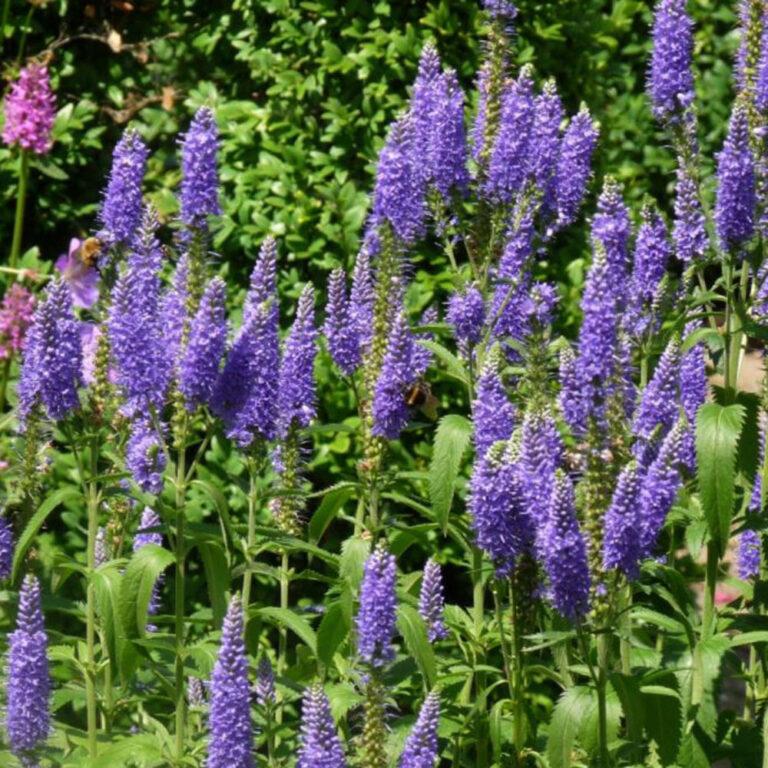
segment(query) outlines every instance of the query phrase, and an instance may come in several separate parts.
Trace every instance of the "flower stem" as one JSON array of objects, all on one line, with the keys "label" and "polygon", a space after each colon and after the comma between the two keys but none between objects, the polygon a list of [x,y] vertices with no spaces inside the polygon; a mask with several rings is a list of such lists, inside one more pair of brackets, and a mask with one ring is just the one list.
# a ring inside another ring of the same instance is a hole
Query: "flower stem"
[{"label": "flower stem", "polygon": [[525,716],[523,696],[524,692],[524,660],[522,648],[522,617],[514,577],[509,582],[510,603],[512,614],[513,674],[513,744],[516,752],[518,765],[522,765],[524,761],[522,756],[525,737]]},{"label": "flower stem", "polygon": [[21,249],[28,180],[29,170],[29,155],[27,151],[22,149],[19,156],[18,185],[12,242],[8,264],[11,269],[16,269],[20,257]]},{"label": "flower stem", "polygon": [[97,735],[98,725],[97,720],[95,640],[96,632],[96,601],[94,575],[96,564],[95,547],[98,530],[99,494],[96,479],[98,475],[98,436],[91,439],[90,454],[90,476],[87,495],[87,556],[86,631],[87,666],[86,681],[87,742],[89,758],[94,759],[98,753]]},{"label": "flower stem", "polygon": [[[289,606],[289,588],[290,584],[289,555],[287,550],[283,550],[281,558],[280,579],[280,608],[285,611]],[[279,631],[279,639],[277,665],[277,672],[278,676],[283,675],[287,665],[287,627],[281,624]],[[276,715],[277,723],[282,724],[283,705],[278,710]]]},{"label": "flower stem", "polygon": [[259,490],[258,481],[261,465],[261,458],[259,453],[249,458],[248,462],[249,480],[247,535],[246,568],[243,578],[242,602],[247,623],[247,617],[252,581],[252,551],[255,544],[255,521],[259,500]]},{"label": "flower stem", "polygon": [[185,517],[186,479],[186,422],[179,431],[177,464],[176,470],[175,519],[175,554],[176,568],[175,591],[175,727],[177,763],[181,764],[184,750],[186,710],[185,689],[184,627],[185,609]]}]

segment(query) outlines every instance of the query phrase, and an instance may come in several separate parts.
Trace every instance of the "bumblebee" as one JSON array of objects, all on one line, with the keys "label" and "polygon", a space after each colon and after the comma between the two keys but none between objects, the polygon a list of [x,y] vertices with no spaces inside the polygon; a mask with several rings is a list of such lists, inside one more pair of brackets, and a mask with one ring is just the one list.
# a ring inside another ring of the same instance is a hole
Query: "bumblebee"
[{"label": "bumblebee", "polygon": [[437,412],[438,400],[433,394],[428,383],[421,378],[407,387],[405,394],[405,402],[408,407],[418,409],[428,418],[434,421],[437,417]]},{"label": "bumblebee", "polygon": [[88,267],[95,267],[99,256],[103,247],[103,243],[96,237],[91,236],[85,239],[78,250],[77,254],[83,264]]}]

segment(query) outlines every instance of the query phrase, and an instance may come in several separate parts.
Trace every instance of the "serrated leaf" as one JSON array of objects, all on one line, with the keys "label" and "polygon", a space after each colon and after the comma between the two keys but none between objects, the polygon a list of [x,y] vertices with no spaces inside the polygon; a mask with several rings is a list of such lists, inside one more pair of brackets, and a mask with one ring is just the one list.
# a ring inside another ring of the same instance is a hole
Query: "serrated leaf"
[{"label": "serrated leaf", "polygon": [[258,614],[272,621],[289,629],[307,645],[313,653],[317,654],[317,637],[315,632],[307,621],[291,610],[286,608],[268,606],[257,609]]},{"label": "serrated leaf", "polygon": [[120,624],[119,601],[120,597],[121,577],[119,567],[115,564],[109,563],[94,571],[93,581],[96,599],[96,605],[100,623],[111,664],[117,669],[118,655],[118,639],[123,635]]},{"label": "serrated leaf", "polygon": [[154,544],[147,544],[133,553],[123,576],[120,593],[120,616],[121,626],[126,638],[132,640],[144,636],[146,628],[147,611],[155,583],[162,572],[176,560],[170,551]]},{"label": "serrated leaf", "polygon": [[466,386],[470,384],[468,374],[464,365],[459,358],[439,343],[422,339],[418,339],[417,343],[429,350],[444,364],[448,375],[460,382]]},{"label": "serrated leaf", "polygon": [[455,483],[461,464],[462,459],[472,435],[472,424],[466,417],[456,414],[448,414],[441,419],[436,431],[429,474],[429,485],[431,504],[435,516],[444,534],[447,529],[450,511],[454,495]]},{"label": "serrated leaf", "polygon": [[738,444],[745,412],[744,406],[736,404],[725,406],[715,403],[707,403],[698,410],[696,429],[696,448],[698,468],[697,472],[702,505],[712,539],[723,555],[729,536],[733,507],[735,468]]},{"label": "serrated leaf", "polygon": [[433,649],[427,638],[426,625],[416,609],[406,604],[401,604],[398,608],[397,627],[404,640],[406,648],[415,661],[429,689],[434,686],[436,678],[436,664]]},{"label": "serrated leaf", "polygon": [[577,735],[581,729],[589,709],[593,705],[594,697],[593,692],[585,686],[576,686],[565,691],[558,700],[553,713],[549,729],[549,735],[547,745],[547,755],[550,768],[568,768],[572,765]]},{"label": "serrated leaf", "polygon": [[330,604],[318,627],[317,634],[317,657],[327,667],[333,663],[333,658],[338,648],[348,635],[350,628],[343,606],[338,601]]}]

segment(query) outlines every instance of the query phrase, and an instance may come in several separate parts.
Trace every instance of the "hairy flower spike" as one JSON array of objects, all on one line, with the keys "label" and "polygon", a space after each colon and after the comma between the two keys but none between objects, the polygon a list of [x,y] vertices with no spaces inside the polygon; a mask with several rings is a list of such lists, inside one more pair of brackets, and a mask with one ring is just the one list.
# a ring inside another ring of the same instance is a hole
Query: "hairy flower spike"
[{"label": "hairy flower spike", "polygon": [[619,476],[611,503],[605,515],[603,541],[603,568],[607,570],[616,569],[621,571],[630,579],[635,578],[638,572],[639,548],[638,532],[640,525],[641,511],[637,503],[640,493],[642,480],[637,464],[633,462],[624,467]]},{"label": "hairy flower spike", "polygon": [[734,109],[730,120],[728,132],[722,151],[718,155],[716,204],[714,213],[717,234],[723,249],[738,248],[751,238],[754,232],[755,221],[756,189],[755,162],[750,145],[748,114],[744,105],[737,105]]},{"label": "hairy flower spike", "polygon": [[679,157],[677,172],[676,193],[674,207],[675,218],[673,232],[673,237],[677,258],[687,265],[703,256],[708,246],[708,239],[706,231],[706,222],[698,192],[696,183],[683,159]]},{"label": "hairy flower spike", "polygon": [[314,322],[314,289],[311,282],[304,287],[298,302],[295,320],[285,343],[280,368],[278,392],[279,434],[285,438],[291,425],[307,427],[316,414],[316,401],[314,375],[314,365],[317,333]]},{"label": "hairy flower spike", "polygon": [[48,738],[50,727],[49,701],[50,697],[50,682],[47,655],[47,642],[41,605],[40,584],[34,576],[26,575],[20,591],[16,628],[8,637],[6,730],[11,751],[19,758],[23,765],[33,766],[37,764],[34,753]]},{"label": "hairy flower spike", "polygon": [[746,580],[758,577],[760,573],[762,550],[762,543],[760,534],[753,530],[747,529],[741,533],[739,538],[738,561],[738,568],[739,578]]},{"label": "hairy flower spike", "polygon": [[476,394],[472,407],[475,452],[481,459],[495,442],[510,439],[514,428],[516,413],[513,405],[509,400],[499,374],[500,356],[496,350],[490,354],[477,381]]},{"label": "hairy flower spike", "polygon": [[358,335],[363,348],[367,347],[372,333],[373,321],[373,310],[375,299],[375,291],[370,262],[370,256],[366,248],[362,248],[358,254],[354,267],[352,277],[352,284],[350,294],[350,316]]},{"label": "hairy flower spike", "polygon": [[179,365],[179,390],[184,397],[187,409],[193,411],[195,407],[209,402],[219,373],[220,364],[225,350],[227,333],[226,302],[226,283],[220,278],[216,277],[210,281],[204,292],[195,316],[192,321],[188,341]]},{"label": "hairy flower spike", "polygon": [[565,112],[554,81],[547,81],[544,86],[541,94],[536,96],[534,102],[534,119],[531,138],[529,162],[532,176],[542,196],[545,208],[549,209],[553,203],[553,175],[555,171],[561,141],[560,126],[565,116]]},{"label": "hairy flower spike", "polygon": [[423,703],[416,722],[407,739],[398,764],[399,768],[434,768],[438,759],[438,729],[440,713],[440,705],[439,694],[433,690],[426,698]]},{"label": "hairy flower spike", "polygon": [[447,638],[447,630],[445,626],[443,615],[444,609],[444,598],[441,568],[438,563],[430,559],[425,563],[419,601],[419,612],[425,622],[427,629],[427,635],[430,642]]},{"label": "hairy flower spike", "polygon": [[331,714],[330,704],[320,684],[316,683],[308,688],[303,698],[301,725],[301,743],[298,755],[297,768],[346,768],[347,764],[341,742]]},{"label": "hairy flower spike", "polygon": [[56,110],[55,97],[51,89],[48,68],[43,65],[32,63],[22,69],[18,79],[12,85],[5,99],[5,121],[2,134],[3,141],[9,146],[17,145],[22,149],[41,155],[48,153],[52,146],[52,132]]},{"label": "hairy flower spike", "polygon": [[655,10],[652,34],[653,38],[653,50],[648,79],[648,89],[651,99],[655,118],[666,122],[676,117],[692,103],[694,98],[694,80],[691,66],[693,53],[693,24],[686,12],[686,0],[659,0]]},{"label": "hairy flower spike", "polygon": [[257,679],[255,687],[255,695],[257,703],[262,707],[268,707],[274,705],[276,701],[275,684],[275,677],[273,668],[267,656],[262,656],[259,661],[257,669]]},{"label": "hairy flower spike", "polygon": [[166,465],[166,457],[163,447],[162,438],[149,420],[144,417],[138,417],[131,423],[130,434],[126,447],[125,463],[127,468],[131,473],[137,485],[146,493],[159,494],[163,487],[163,475]]},{"label": "hairy flower spike", "polygon": [[244,322],[248,321],[255,309],[266,302],[270,302],[270,308],[274,318],[278,318],[279,310],[277,299],[277,267],[278,253],[276,240],[272,237],[266,237],[262,243],[257,260],[250,277],[250,283],[243,312]]},{"label": "hairy flower spike", "polygon": [[99,215],[100,229],[98,236],[107,245],[129,245],[140,225],[142,212],[142,183],[144,178],[149,150],[136,131],[129,128],[124,133],[113,152],[112,166]]},{"label": "hairy flower spike", "polygon": [[449,298],[447,307],[446,320],[453,328],[456,339],[460,347],[465,349],[470,345],[476,345],[481,340],[485,318],[485,306],[483,296],[475,284],[470,284],[461,292],[454,292]]},{"label": "hairy flower spike", "polygon": [[409,413],[405,395],[406,389],[413,381],[413,361],[414,343],[406,315],[402,310],[397,316],[393,324],[379,377],[375,387],[372,406],[373,420],[373,434],[390,439],[396,439],[408,421]]},{"label": "hairy flower spike", "polygon": [[356,621],[358,653],[364,662],[376,668],[383,667],[394,659],[394,649],[392,643],[395,632],[396,608],[395,588],[396,584],[396,565],[394,556],[388,553],[384,545],[379,545],[369,556],[365,565],[364,575],[360,591],[360,603]]},{"label": "hairy flower spike", "polygon": [[253,740],[250,711],[250,688],[248,678],[248,665],[244,640],[243,609],[239,596],[233,596],[223,623],[220,646],[210,685],[209,734],[207,768],[251,768],[254,764],[252,752]]},{"label": "hairy flower spike", "polygon": [[553,418],[548,413],[528,412],[523,423],[519,465],[520,479],[526,504],[526,511],[532,525],[540,531],[547,522],[556,471],[562,463],[564,454],[564,447]]},{"label": "hairy flower spike", "polygon": [[344,375],[351,376],[361,363],[360,335],[352,316],[352,312],[346,289],[346,277],[342,268],[336,268],[331,274],[328,284],[328,299],[324,329],[329,351],[334,362]]},{"label": "hairy flower spike", "polygon": [[483,0],[483,7],[493,21],[500,20],[506,22],[513,20],[516,16],[518,11],[514,4],[508,0]]},{"label": "hairy flower spike", "polygon": [[34,318],[34,312],[36,304],[36,297],[18,282],[14,282],[4,295],[0,307],[0,359],[8,359],[16,353],[24,349],[27,332]]},{"label": "hairy flower spike", "polygon": [[[706,355],[703,343],[696,343],[682,354],[679,370],[679,379],[678,383],[680,402],[686,417],[687,425],[683,435],[682,456],[682,463],[692,474],[696,467],[695,434],[696,422],[698,410],[706,401],[709,387],[706,366]],[[695,324],[689,324],[684,332],[688,337],[695,329]]]},{"label": "hairy flower spike", "polygon": [[11,574],[14,549],[14,539],[12,527],[8,519],[5,515],[0,515],[0,579],[7,579]]},{"label": "hairy flower spike", "polygon": [[36,404],[42,405],[51,421],[59,421],[79,405],[77,390],[82,377],[82,353],[80,331],[73,313],[71,296],[67,286],[61,279],[50,283],[36,310],[33,323],[29,330],[18,387],[19,415],[22,427]]},{"label": "hairy flower spike", "polygon": [[593,243],[601,243],[605,253],[605,257],[613,278],[622,282],[613,286],[615,292],[620,293],[619,285],[626,281],[626,275],[629,265],[629,255],[628,246],[631,233],[631,225],[628,209],[623,199],[621,188],[617,182],[611,178],[607,178],[602,192],[598,200],[597,211],[592,222],[592,235]]},{"label": "hairy flower spike", "polygon": [[582,618],[588,610],[590,582],[586,545],[576,518],[573,487],[569,478],[561,472],[556,477],[550,503],[549,517],[541,534],[539,544],[549,583],[549,596],[556,610],[562,615],[572,621]]},{"label": "hairy flower spike", "polygon": [[560,410],[566,422],[574,434],[580,434],[585,430],[587,414],[581,390],[577,360],[572,348],[568,345],[560,353],[559,369],[560,391],[558,399]]},{"label": "hairy flower spike", "polygon": [[201,107],[196,113],[187,132],[182,139],[181,219],[187,226],[199,228],[204,227],[208,216],[220,213],[217,164],[218,141],[218,131],[213,111],[207,107]]}]

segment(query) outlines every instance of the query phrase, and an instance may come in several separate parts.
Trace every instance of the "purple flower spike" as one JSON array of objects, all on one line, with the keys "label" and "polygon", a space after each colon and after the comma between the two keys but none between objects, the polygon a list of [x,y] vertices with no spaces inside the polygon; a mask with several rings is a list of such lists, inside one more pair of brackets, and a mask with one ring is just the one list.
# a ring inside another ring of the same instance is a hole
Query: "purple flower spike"
[{"label": "purple flower spike", "polygon": [[50,727],[49,701],[50,697],[50,681],[47,654],[47,642],[41,605],[41,593],[39,583],[35,577],[27,574],[21,587],[15,631],[9,635],[8,640],[6,729],[11,750],[25,766],[37,766],[34,753],[48,738]]},{"label": "purple flower spike", "polygon": [[110,347],[117,371],[117,381],[125,397],[124,411],[128,415],[147,412],[153,408],[158,412],[162,409],[170,376],[172,361],[169,357],[165,341],[165,332],[161,320],[161,283],[159,275],[163,259],[162,249],[156,237],[157,217],[149,208],[145,213],[140,234],[135,240],[128,257],[127,266],[120,275],[113,291],[108,323]]},{"label": "purple flower spike", "polygon": [[303,701],[301,724],[301,743],[298,755],[297,768],[348,768],[341,742],[332,716],[329,702],[320,684],[316,683],[306,690]]},{"label": "purple flower spike", "polygon": [[637,503],[641,488],[641,477],[636,463],[633,462],[624,467],[619,476],[610,506],[605,515],[603,542],[603,568],[607,570],[616,569],[622,571],[628,578],[633,579],[637,576],[638,569],[639,549],[638,531],[640,524],[640,511]]},{"label": "purple flower spike", "polygon": [[189,272],[187,255],[183,255],[176,265],[171,284],[162,297],[160,303],[160,323],[165,332],[165,341],[168,359],[174,361],[178,360],[180,354],[183,331],[187,315],[187,287]]},{"label": "purple flower spike", "polygon": [[749,122],[746,108],[738,104],[733,110],[726,139],[722,150],[718,156],[716,205],[714,214],[718,239],[724,249],[738,248],[751,238],[754,232],[755,221],[756,189],[755,163],[750,144]]},{"label": "purple flower spike", "polygon": [[49,285],[42,301],[38,304],[33,323],[28,332],[18,388],[19,406],[19,416],[22,426],[37,403],[41,404],[52,421],[59,421],[79,405],[77,389],[81,382],[82,368],[82,353],[80,331],[74,316],[69,289],[63,281],[57,280]]},{"label": "purple flower spike", "polygon": [[334,362],[344,375],[351,376],[361,363],[360,335],[353,319],[350,305],[347,295],[345,272],[340,268],[336,268],[331,274],[328,284],[328,299],[324,329],[329,351]]},{"label": "purple flower spike", "polygon": [[432,643],[447,637],[447,630],[445,626],[443,615],[444,611],[444,601],[442,575],[439,564],[430,558],[425,564],[419,602],[419,612],[426,623],[428,639]]},{"label": "purple flower spike", "polygon": [[417,720],[406,741],[399,763],[399,768],[433,768],[437,764],[439,747],[438,738],[438,729],[440,713],[440,701],[437,691],[432,691],[426,698],[420,710]]},{"label": "purple flower spike", "polygon": [[85,263],[81,255],[82,241],[77,238],[71,238],[68,253],[60,256],[55,263],[56,270],[60,272],[63,280],[67,283],[70,289],[74,306],[90,309],[98,300],[99,290],[99,275],[97,270]]},{"label": "purple flower spike", "polygon": [[[414,343],[412,353],[411,363],[412,371],[412,380],[418,379],[424,376],[433,360],[433,352],[421,343]],[[438,310],[437,306],[433,305],[428,307],[423,311],[419,322],[419,326],[430,326],[439,322]],[[427,341],[434,341],[434,335],[431,331],[425,330],[420,330],[414,334],[414,342]]]},{"label": "purple flower spike", "polygon": [[225,350],[227,333],[226,304],[226,283],[218,277],[211,280],[203,293],[198,310],[192,321],[188,341],[179,366],[179,390],[184,397],[187,409],[193,411],[195,407],[209,402],[219,373],[220,364]]},{"label": "purple flower spike", "polygon": [[373,318],[373,310],[375,298],[375,291],[370,262],[370,256],[366,248],[362,248],[358,254],[352,274],[352,285],[350,293],[350,316],[359,337],[362,346],[366,348],[372,334]]},{"label": "purple flower spike", "polygon": [[559,376],[560,382],[559,404],[560,409],[566,422],[574,434],[580,434],[585,430],[587,417],[584,400],[582,396],[576,357],[571,347],[565,347],[560,354]]},{"label": "purple flower spike", "polygon": [[181,220],[190,227],[204,227],[208,216],[220,213],[219,196],[219,184],[217,168],[218,132],[215,116],[210,108],[201,107],[195,115],[186,134],[182,138]]},{"label": "purple flower spike", "polygon": [[622,282],[614,285],[614,292],[620,292],[619,286],[624,283],[629,265],[629,256],[628,245],[631,232],[631,225],[628,208],[624,202],[621,188],[615,180],[608,178],[605,182],[603,190],[598,201],[597,211],[594,217],[592,227],[592,238],[594,243],[600,242],[604,248],[606,260],[611,271],[613,278]]},{"label": "purple flower spike", "polygon": [[461,347],[477,344],[481,340],[485,318],[485,306],[483,297],[476,285],[470,284],[461,292],[454,292],[448,300],[446,319],[447,323],[453,326],[456,339]]},{"label": "purple flower spike", "polygon": [[759,112],[763,113],[768,112],[768,24],[764,24],[761,45],[761,52],[757,68],[755,83],[755,106]]},{"label": "purple flower spike", "polygon": [[96,569],[107,563],[110,559],[110,555],[107,540],[107,533],[104,526],[99,526],[94,544],[94,557]]},{"label": "purple flower spike", "polygon": [[166,458],[161,438],[149,420],[139,417],[132,422],[129,439],[127,443],[125,460],[127,469],[131,472],[136,483],[145,493],[159,494],[163,489],[163,475],[166,465]]},{"label": "purple flower spike", "polygon": [[674,223],[673,236],[677,258],[686,265],[702,257],[708,248],[708,239],[706,231],[706,222],[695,181],[681,158],[678,158],[676,193],[674,207],[675,219]]},{"label": "purple flower spike", "polygon": [[396,440],[408,421],[409,411],[405,396],[406,387],[413,382],[413,339],[405,313],[401,311],[394,321],[379,377],[375,387],[372,406],[373,420],[373,434]]},{"label": "purple flower spike", "polygon": [[48,69],[43,65],[31,63],[21,70],[18,80],[14,82],[5,99],[5,121],[2,134],[3,141],[10,146],[15,145],[39,155],[47,154],[52,146],[52,131],[55,118],[56,106],[55,96],[51,90]]},{"label": "purple flower spike", "polygon": [[277,292],[277,262],[278,256],[277,243],[273,237],[267,237],[263,242],[260,249],[258,258],[250,277],[250,284],[244,307],[244,324],[249,320],[255,308],[266,302],[270,302],[270,308],[276,323],[279,313],[279,308],[276,300]]},{"label": "purple flower spike", "polygon": [[487,197],[496,203],[509,204],[520,190],[526,177],[529,147],[534,118],[533,82],[530,67],[524,67],[521,71],[518,80],[509,86],[502,95],[498,131],[490,156],[488,171],[484,192]]},{"label": "purple flower spike", "polygon": [[311,283],[306,285],[299,299],[295,320],[285,343],[280,369],[278,391],[279,431],[281,437],[285,437],[292,424],[301,427],[307,427],[316,414],[316,403],[314,373],[314,365],[317,333],[314,322],[314,289]]},{"label": "purple flower spike", "polygon": [[396,612],[396,564],[394,556],[388,553],[384,545],[379,545],[369,556],[365,565],[364,575],[360,591],[360,604],[356,619],[357,641],[358,653],[364,662],[376,668],[383,667],[394,659],[395,653],[392,644],[395,632]]},{"label": "purple flower spike", "polygon": [[528,549],[532,538],[531,526],[525,511],[525,502],[517,468],[512,459],[506,452],[507,446],[501,444],[492,448],[479,460],[475,462],[470,483],[469,509],[472,517],[472,525],[478,546],[483,549],[494,563],[498,576],[507,576],[512,569],[518,556]]},{"label": "purple flower spike", "polygon": [[11,575],[12,563],[14,551],[14,539],[12,527],[6,516],[2,515],[0,518],[0,579],[6,579]]},{"label": "purple flower spike", "polygon": [[223,623],[219,651],[210,684],[209,733],[207,768],[250,768],[254,765],[253,754],[253,741],[250,711],[250,689],[248,677],[248,664],[244,640],[243,608],[239,596],[233,596]]},{"label": "purple flower spike", "polygon": [[257,703],[262,707],[268,707],[272,705],[276,702],[275,682],[275,677],[273,668],[269,660],[266,656],[262,656],[259,661],[257,672],[257,679],[255,687],[255,695]]},{"label": "purple flower spike", "polygon": [[[133,540],[133,551],[136,552],[148,544],[152,544],[156,546],[162,546],[163,538],[161,531],[162,523],[156,512],[149,507],[145,507],[142,513],[138,529]],[[148,614],[153,615],[158,612],[160,604],[160,590],[163,579],[162,574],[155,582],[148,607]]]},{"label": "purple flower spike", "polygon": [[570,479],[560,472],[556,478],[550,504],[549,518],[540,536],[540,546],[549,582],[549,596],[556,610],[571,621],[582,619],[589,607],[590,579],[585,541],[580,531],[575,512],[573,487]]},{"label": "purple flower spike", "polygon": [[449,69],[440,78],[436,84],[437,101],[433,113],[432,137],[427,156],[429,164],[431,181],[446,202],[449,202],[453,193],[463,194],[469,185],[469,174],[466,166],[468,150],[464,119],[464,94],[460,86],[455,71]]},{"label": "purple flower spike", "polygon": [[[683,436],[682,462],[691,474],[695,472],[696,466],[695,437],[696,417],[699,409],[706,401],[708,393],[708,379],[707,375],[705,350],[703,343],[696,343],[682,355],[679,371],[679,389],[680,403],[686,415],[687,426]],[[689,325],[686,329],[686,336],[690,335],[695,329],[695,325]]]},{"label": "purple flower spike", "polygon": [[149,150],[135,130],[127,129],[114,149],[112,165],[99,216],[100,230],[97,236],[109,246],[118,245],[129,246],[140,225],[142,212],[142,183],[144,178]]},{"label": "purple flower spike", "polygon": [[0,307],[0,359],[7,359],[14,354],[24,349],[28,330],[34,318],[34,313],[36,302],[35,296],[18,282],[14,282],[4,295]]},{"label": "purple flower spike", "polygon": [[476,398],[472,406],[472,413],[474,428],[474,443],[477,454],[481,459],[495,442],[508,440],[511,436],[514,428],[516,413],[514,406],[509,400],[499,374],[499,355],[494,353],[488,359],[484,366],[477,383]]},{"label": "purple flower spike", "polygon": [[682,461],[682,453],[684,426],[679,421],[665,438],[658,455],[650,465],[643,481],[640,496],[639,508],[644,511],[640,521],[639,542],[640,557],[649,557],[652,553],[659,534],[676,497],[682,481],[678,468]]},{"label": "purple flower spike", "polygon": [[665,121],[677,116],[694,101],[694,80],[691,67],[693,52],[693,24],[686,12],[686,0],[659,0],[656,7],[653,25],[653,50],[648,79],[648,90],[651,98],[654,114],[657,119]]},{"label": "purple flower spike", "polygon": [[547,81],[544,86],[541,94],[534,99],[534,119],[530,149],[530,165],[533,178],[542,195],[545,208],[549,209],[553,202],[552,197],[553,193],[552,184],[561,142],[560,129],[565,113],[554,81]]},{"label": "purple flower spike", "polygon": [[523,423],[519,467],[520,479],[526,504],[527,514],[533,526],[540,531],[547,523],[551,495],[554,487],[555,473],[563,461],[564,447],[553,418],[547,413],[528,412]]},{"label": "purple flower spike", "polygon": [[414,158],[415,127],[410,113],[397,121],[392,127],[379,156],[373,197],[371,225],[376,228],[388,221],[397,237],[407,247],[424,235],[426,216],[423,175]]},{"label": "purple flower spike", "polygon": [[598,137],[598,132],[589,112],[585,107],[570,121],[563,137],[555,172],[554,193],[557,216],[553,228],[556,231],[563,229],[574,221],[582,204],[592,172],[591,164]]},{"label": "purple flower spike", "polygon": [[483,0],[483,7],[493,20],[500,20],[506,22],[512,21],[517,15],[518,11],[514,4],[508,0]]},{"label": "purple flower spike", "polygon": [[759,533],[750,529],[746,529],[741,534],[739,538],[738,561],[738,568],[739,578],[746,580],[758,577],[760,573],[762,549],[762,541]]}]

